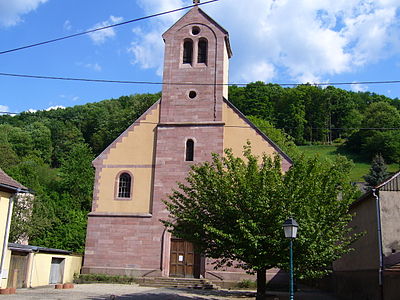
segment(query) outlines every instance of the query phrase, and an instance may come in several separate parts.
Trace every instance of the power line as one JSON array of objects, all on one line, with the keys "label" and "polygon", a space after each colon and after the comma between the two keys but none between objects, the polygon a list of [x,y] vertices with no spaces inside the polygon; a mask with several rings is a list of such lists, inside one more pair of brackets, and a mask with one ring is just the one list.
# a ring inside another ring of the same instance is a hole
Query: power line
[{"label": "power line", "polygon": [[93,29],[78,33],[57,38],[24,46],[19,47],[3,51],[0,51],[0,55],[25,49],[34,47],[51,43],[71,38],[91,33],[106,29],[115,27],[139,21],[156,17],[176,12],[190,8],[196,6],[203,5],[219,1],[220,0],[210,0],[205,2],[193,5],[191,5],[163,12],[134,19],[106,26]]},{"label": "power line", "polygon": [[[23,78],[42,79],[53,80],[76,81],[88,82],[107,83],[130,84],[157,85],[170,85],[193,86],[193,85],[200,86],[247,86],[249,83],[203,83],[179,82],[166,82],[144,81],[113,80],[103,79],[80,78],[51,76],[35,75],[24,74],[6,73],[0,72],[0,76],[17,77]],[[349,85],[358,84],[362,85],[366,84],[370,85],[379,84],[393,84],[400,83],[400,80],[388,80],[384,81],[369,81],[347,82],[334,82],[326,83],[328,82],[316,83],[271,83],[281,86],[298,86],[302,85],[321,86],[326,86]]]},{"label": "power line", "polygon": [[[384,128],[380,127],[360,128],[351,127],[343,128],[345,127],[340,128],[316,127],[308,127],[308,129],[315,130],[400,130],[400,127]],[[294,129],[298,127],[285,127],[263,126],[255,126],[259,129],[278,129],[282,130],[287,129]],[[248,126],[238,125],[224,125],[224,127],[231,128],[242,128],[246,129],[250,128]],[[142,124],[157,125],[160,123],[155,122],[141,121],[138,123]],[[6,112],[0,111],[0,114],[17,115],[21,113]],[[192,126],[196,126],[195,124]]]},{"label": "power line", "polygon": [[134,81],[113,80],[99,79],[80,78],[60,77],[52,76],[32,75],[24,74],[4,73],[0,73],[0,76],[17,77],[23,78],[44,79],[54,80],[75,81],[91,82],[106,83],[110,83],[131,84],[142,84],[155,85],[159,85],[164,84],[160,82],[156,82]]}]

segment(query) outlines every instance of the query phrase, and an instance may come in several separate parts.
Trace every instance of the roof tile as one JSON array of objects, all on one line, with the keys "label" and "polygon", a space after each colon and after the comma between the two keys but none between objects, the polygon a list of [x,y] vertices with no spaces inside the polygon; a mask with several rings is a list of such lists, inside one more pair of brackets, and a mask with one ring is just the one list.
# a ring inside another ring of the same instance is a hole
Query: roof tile
[{"label": "roof tile", "polygon": [[12,189],[20,189],[27,190],[27,188],[17,181],[12,178],[8,175],[0,168],[0,184],[3,185],[8,186]]}]

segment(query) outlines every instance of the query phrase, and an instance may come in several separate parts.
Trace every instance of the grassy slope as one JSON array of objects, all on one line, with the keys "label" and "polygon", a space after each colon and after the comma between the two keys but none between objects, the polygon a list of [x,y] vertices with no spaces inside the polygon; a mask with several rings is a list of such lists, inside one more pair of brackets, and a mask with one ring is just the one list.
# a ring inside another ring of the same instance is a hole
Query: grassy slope
[{"label": "grassy slope", "polygon": [[[299,149],[307,156],[311,156],[318,155],[324,157],[328,159],[332,159],[336,155],[340,154],[345,156],[353,161],[355,165],[351,173],[352,180],[357,181],[364,181],[362,176],[368,173],[370,166],[370,162],[367,162],[361,158],[353,154],[338,153],[336,146],[320,145],[315,145],[311,146],[299,146]],[[399,168],[398,164],[391,164],[387,166],[389,172],[398,172]]]}]

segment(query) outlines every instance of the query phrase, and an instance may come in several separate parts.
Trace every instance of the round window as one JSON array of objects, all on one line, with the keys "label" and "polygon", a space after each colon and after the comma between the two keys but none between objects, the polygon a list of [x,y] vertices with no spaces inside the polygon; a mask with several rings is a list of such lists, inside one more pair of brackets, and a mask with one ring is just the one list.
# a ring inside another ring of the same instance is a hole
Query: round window
[{"label": "round window", "polygon": [[198,35],[200,32],[200,28],[196,26],[192,27],[192,34],[194,35]]},{"label": "round window", "polygon": [[194,99],[197,95],[196,91],[190,91],[189,93],[189,97],[190,99]]}]

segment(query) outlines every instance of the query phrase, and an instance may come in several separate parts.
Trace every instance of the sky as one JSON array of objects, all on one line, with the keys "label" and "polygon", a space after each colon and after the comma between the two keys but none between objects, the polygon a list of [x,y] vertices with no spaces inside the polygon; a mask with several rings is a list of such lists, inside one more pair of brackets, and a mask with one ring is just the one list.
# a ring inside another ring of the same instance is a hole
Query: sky
[{"label": "sky", "polygon": [[[400,80],[400,0],[220,0],[200,7],[229,32],[233,55],[230,61],[229,83],[246,83],[254,81],[262,81],[276,83],[292,83],[349,82],[354,84],[340,87],[355,91],[369,91],[400,99],[400,84],[355,84],[362,81]],[[185,10],[53,43],[0,55],[0,73],[6,73],[64,77],[117,80],[162,82],[163,44],[161,34],[176,22],[187,10]],[[0,0],[0,52],[76,33],[190,5],[193,0]],[[15,112],[42,110],[78,105],[138,93],[154,93],[161,90],[161,85],[147,85],[77,82],[9,77],[0,75],[0,111]]]}]

